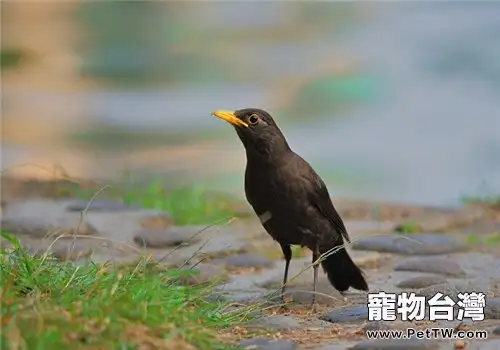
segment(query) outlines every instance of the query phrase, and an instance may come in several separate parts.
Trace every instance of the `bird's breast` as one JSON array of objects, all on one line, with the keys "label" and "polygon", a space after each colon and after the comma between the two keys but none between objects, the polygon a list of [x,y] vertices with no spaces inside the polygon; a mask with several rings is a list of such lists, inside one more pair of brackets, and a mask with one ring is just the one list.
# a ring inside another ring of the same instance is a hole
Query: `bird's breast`
[{"label": "bird's breast", "polygon": [[245,192],[247,200],[253,207],[258,215],[259,215],[268,210],[273,209],[279,201],[283,199],[284,193],[284,187],[279,183],[277,174],[269,169],[263,167],[259,169],[254,166],[248,165],[245,174]]},{"label": "bird's breast", "polygon": [[286,178],[276,171],[262,171],[258,172],[254,169],[247,167],[245,175],[245,191],[247,199],[253,208],[260,221],[268,233],[275,239],[280,242],[285,242],[289,244],[303,244],[307,243],[313,239],[312,235],[324,230],[322,227],[323,223],[316,217],[314,208],[308,205],[307,198],[299,183],[293,181],[293,178]]}]

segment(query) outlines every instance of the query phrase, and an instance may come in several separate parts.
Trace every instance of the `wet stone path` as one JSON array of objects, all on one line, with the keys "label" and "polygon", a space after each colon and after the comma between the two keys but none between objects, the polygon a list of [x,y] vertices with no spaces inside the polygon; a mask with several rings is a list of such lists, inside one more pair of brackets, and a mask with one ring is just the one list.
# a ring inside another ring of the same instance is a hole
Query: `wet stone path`
[{"label": "wet stone path", "polygon": [[[94,201],[82,216],[87,203],[76,200],[29,199],[9,202],[2,210],[1,224],[4,231],[16,235],[24,246],[34,253],[42,255],[48,248],[55,258],[80,263],[89,259],[97,262],[128,263],[147,253],[167,266],[195,267],[200,273],[187,281],[192,284],[220,280],[210,299],[232,301],[235,308],[255,305],[254,319],[230,333],[244,348],[275,350],[310,349],[320,350],[355,349],[500,349],[500,244],[479,248],[471,242],[469,234],[491,234],[500,228],[498,216],[494,219],[475,214],[473,223],[456,225],[464,215],[450,211],[447,218],[433,213],[429,214],[430,219],[418,218],[421,233],[401,234],[401,222],[346,219],[346,225],[354,242],[348,248],[354,261],[364,270],[372,293],[382,291],[389,293],[412,292],[430,298],[440,291],[457,301],[457,293],[474,291],[486,294],[485,320],[480,322],[458,321],[429,321],[427,315],[423,321],[402,321],[399,316],[395,321],[368,321],[367,293],[350,290],[343,296],[332,288],[322,272],[318,283],[317,308],[313,313],[310,307],[312,284],[311,256],[307,250],[296,250],[300,253],[292,260],[288,287],[286,308],[278,308],[274,296],[281,286],[284,266],[279,246],[263,230],[254,218],[235,220],[228,225],[216,227],[196,226],[176,226],[172,218],[164,212],[125,206],[116,202]],[[488,330],[488,340],[434,340],[425,339],[387,340],[367,340],[366,330],[403,330],[410,327],[421,329],[428,327],[459,327],[463,330]],[[59,237],[54,243],[54,237],[63,234],[71,237]],[[76,226],[78,236],[73,238]]]}]

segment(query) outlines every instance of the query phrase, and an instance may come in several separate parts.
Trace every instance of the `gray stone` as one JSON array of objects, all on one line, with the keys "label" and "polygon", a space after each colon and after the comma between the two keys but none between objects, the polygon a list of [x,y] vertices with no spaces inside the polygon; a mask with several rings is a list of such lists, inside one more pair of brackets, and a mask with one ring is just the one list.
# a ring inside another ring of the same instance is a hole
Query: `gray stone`
[{"label": "gray stone", "polygon": [[372,330],[388,330],[392,328],[391,324],[387,322],[383,321],[370,321],[363,326],[363,331]]},{"label": "gray stone", "polygon": [[494,234],[500,232],[500,221],[488,219],[484,219],[470,225],[462,227],[457,228],[455,232],[469,235],[472,233],[479,238],[483,238],[489,236],[487,235]]},{"label": "gray stone", "polygon": [[[168,253],[168,259],[173,261],[188,260],[199,260],[203,258],[209,257],[213,259],[223,258],[231,255],[245,252],[252,248],[249,243],[242,239],[243,233],[236,231],[231,227],[212,227],[194,230],[189,228],[185,230],[189,230],[192,234],[198,233],[193,238],[199,239],[199,241],[172,251],[172,248]],[[182,229],[182,227],[175,227],[177,228]]]},{"label": "gray stone", "polygon": [[[86,260],[78,259],[74,264],[86,264],[90,260],[96,264],[105,264],[111,268],[120,268],[126,266],[136,265],[138,260],[145,257],[136,254],[124,255],[118,254],[120,255],[110,254],[109,252],[101,251],[92,251],[90,255],[87,260],[87,256],[82,256]],[[164,268],[173,268],[173,266],[169,266],[168,264],[162,263],[157,266]]]},{"label": "gray stone", "polygon": [[[310,304],[313,296],[313,282],[312,269],[301,274],[295,277],[302,269],[310,265],[310,256],[303,259],[298,259],[290,264],[289,278],[285,293],[287,298],[291,298],[295,303],[306,304]],[[339,306],[343,304],[344,297],[338,291],[334,289],[326,278],[319,278],[317,285],[315,302],[322,305]],[[261,283],[255,283],[262,288],[271,289],[276,293],[280,293],[282,285],[283,273],[283,265],[277,264],[275,271],[272,275],[272,278],[267,279],[263,278]],[[300,262],[304,261],[304,265]]]},{"label": "gray stone", "polygon": [[500,281],[500,258],[490,254],[475,252],[470,252],[464,253],[453,254],[453,260],[459,264],[464,271],[466,271],[468,279],[491,281],[497,280]]},{"label": "gray stone", "polygon": [[249,317],[252,319],[256,319],[264,316],[262,309],[257,307],[253,309],[248,309],[250,308],[246,305],[237,306],[234,304],[229,304],[231,305],[227,305],[224,309],[224,314],[232,314],[230,315]]},{"label": "gray stone", "polygon": [[[285,292],[288,297],[295,303],[304,304],[311,304],[314,293],[312,291],[312,283],[308,283],[310,284],[305,288],[295,287],[288,287]],[[317,289],[317,293],[315,297],[315,303],[322,305],[332,305],[330,306],[338,305],[340,298],[331,293],[324,293]]]},{"label": "gray stone", "polygon": [[186,283],[190,285],[195,285],[202,284],[223,282],[223,281],[227,280],[227,275],[225,271],[221,267],[211,264],[199,264],[194,267],[189,267],[187,266],[181,267],[181,270],[188,270],[194,273],[187,276],[181,276],[180,279],[181,282]]},{"label": "gray stone", "polygon": [[455,262],[449,259],[438,257],[417,257],[404,260],[398,264],[395,268],[396,271],[404,271],[425,272],[430,273],[441,274],[456,277],[462,277],[466,275],[465,271]]},{"label": "gray stone", "polygon": [[301,320],[292,316],[276,315],[268,316],[256,319],[249,322],[249,325],[261,327],[271,330],[276,331],[286,331],[300,329],[304,326],[301,325]]},{"label": "gray stone", "polygon": [[351,340],[347,340],[335,339],[334,341],[326,342],[324,342],[320,345],[313,348],[315,350],[344,350],[348,349],[354,345],[356,343]]},{"label": "gray stone", "polygon": [[203,229],[197,226],[174,226],[166,228],[153,228],[143,229],[136,233],[134,237],[134,242],[142,247],[153,248],[161,248],[172,247],[180,245],[189,245],[200,241],[199,232]]},{"label": "gray stone", "polygon": [[54,257],[62,261],[72,261],[80,259],[80,258],[89,257],[92,253],[94,249],[94,244],[91,242],[85,242],[81,240],[76,240],[73,244],[72,240],[59,240],[51,247],[51,252]]},{"label": "gray stone", "polygon": [[495,339],[493,340],[492,340],[480,342],[476,343],[481,346],[477,348],[479,349],[477,350],[495,350],[500,349],[500,339]]},{"label": "gray stone", "polygon": [[263,302],[267,294],[263,291],[234,291],[224,295],[226,301],[236,303],[255,304],[259,302]]},{"label": "gray stone", "polygon": [[[119,242],[128,244],[135,246],[133,239],[137,232],[142,229],[153,228],[161,228],[169,226],[169,216],[163,212],[156,210],[145,209],[143,210],[134,210],[126,212],[115,211],[103,212],[96,211],[94,212],[87,212],[83,217],[96,228],[100,236],[114,242]],[[63,215],[73,215],[80,218],[82,214],[75,212],[69,212],[65,211]]]},{"label": "gray stone", "polygon": [[[291,299],[292,302],[306,305],[311,304],[314,293],[312,292],[313,287],[312,282],[308,281],[304,283],[293,283],[294,281],[285,288],[285,297]],[[333,289],[328,281],[321,280],[317,285],[317,289],[315,299],[315,303],[322,305],[337,306],[342,303],[344,299],[339,292]],[[281,289],[282,283],[275,283],[274,280],[260,285],[267,289],[272,289],[272,298],[279,302],[279,297]]]},{"label": "gray stone", "polygon": [[[466,347],[455,347],[455,349],[477,350],[496,350],[500,349],[500,339],[490,339],[492,340],[483,341],[485,340],[477,341],[467,341],[466,343]],[[462,343],[464,342],[463,340]]]},{"label": "gray stone", "polygon": [[233,268],[244,268],[248,267],[259,268],[264,268],[272,266],[274,262],[266,257],[261,255],[249,253],[242,254],[231,256],[224,259],[220,259],[216,260],[223,263],[226,267]]},{"label": "gray stone", "polygon": [[[42,248],[42,254],[49,251],[53,257],[63,261],[71,260],[69,261],[83,262],[83,260],[90,260],[95,263],[109,263],[118,266],[124,264],[128,264],[136,262],[142,255],[136,248],[117,242],[111,242],[107,240],[89,237],[85,237],[75,238],[68,237],[66,238],[60,238],[54,241],[46,240],[32,240],[25,242],[28,246]],[[162,266],[167,266],[163,262]]]},{"label": "gray stone", "polygon": [[248,339],[240,341],[238,344],[240,346],[244,349],[250,350],[293,350],[297,349],[297,345],[293,340],[289,340],[281,339],[275,340],[271,338],[255,338],[253,339]]},{"label": "gray stone", "polygon": [[72,212],[80,212],[84,211],[91,212],[108,212],[137,210],[139,208],[135,206],[129,206],[123,203],[115,201],[99,200],[95,200],[91,202],[83,200],[74,200],[66,206],[66,210]]},{"label": "gray stone", "polygon": [[486,305],[484,310],[485,314],[485,318],[492,319],[500,319],[500,298],[498,298],[490,299],[486,298]]},{"label": "gray stone", "polygon": [[447,283],[430,286],[419,290],[415,293],[418,295],[424,296],[428,299],[433,297],[438,292],[450,297],[456,302],[458,297],[457,298],[458,293],[464,293],[473,291],[475,289],[470,283],[462,282],[447,282]]},{"label": "gray stone", "polygon": [[333,323],[343,323],[360,321],[364,321],[368,320],[368,310],[367,306],[349,306],[351,307],[341,308],[337,309],[319,317],[319,319]]},{"label": "gray stone", "polygon": [[418,276],[402,280],[396,284],[397,287],[403,289],[419,289],[424,288],[435,285],[440,284],[446,283],[446,279],[440,276],[426,275],[421,275],[423,276]]},{"label": "gray stone", "polygon": [[500,326],[498,326],[494,328],[492,332],[494,335],[499,335],[500,337]]},{"label": "gray stone", "polygon": [[204,298],[207,302],[212,303],[219,303],[226,302],[227,300],[227,299],[224,295],[220,294],[214,294],[216,293],[209,295]]},{"label": "gray stone", "polygon": [[374,340],[368,340],[362,341],[358,343],[349,349],[356,350],[431,350],[438,349],[439,347],[438,343],[434,341],[414,339],[403,339],[399,340],[387,339],[378,339]]},{"label": "gray stone", "polygon": [[87,218],[81,218],[79,214],[66,213],[68,214],[53,213],[52,215],[43,215],[43,213],[33,213],[28,216],[19,216],[9,213],[1,218],[1,224],[2,230],[11,234],[29,235],[33,237],[40,238],[64,235],[98,235],[97,229],[89,222]]},{"label": "gray stone", "polygon": [[414,234],[405,236],[397,234],[391,234],[393,235],[376,236],[363,238],[352,243],[352,249],[363,250],[372,250],[387,253],[393,253],[405,255],[431,255],[452,253],[462,251],[468,248],[466,245],[458,241],[452,237],[440,234]]},{"label": "gray stone", "polygon": [[67,200],[29,199],[9,202],[9,206],[2,212],[1,225],[3,230],[9,233],[27,236],[34,238],[42,238],[50,236],[71,235],[97,235],[101,236],[102,232],[86,215],[82,217],[81,213],[71,212],[66,212]]}]

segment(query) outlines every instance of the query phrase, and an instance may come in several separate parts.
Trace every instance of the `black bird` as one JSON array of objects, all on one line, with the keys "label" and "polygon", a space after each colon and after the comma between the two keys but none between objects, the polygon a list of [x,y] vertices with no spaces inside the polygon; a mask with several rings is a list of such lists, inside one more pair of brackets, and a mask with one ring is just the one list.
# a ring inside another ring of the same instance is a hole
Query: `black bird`
[{"label": "black bird", "polygon": [[[245,191],[246,197],[268,234],[280,244],[284,255],[285,267],[281,296],[283,300],[290,262],[292,257],[291,245],[307,246],[312,252],[312,259],[315,263],[321,255],[333,250],[332,254],[322,260],[321,264],[330,282],[338,291],[343,292],[350,287],[361,290],[368,291],[368,286],[362,272],[354,263],[343,246],[345,239],[348,243],[350,239],[343,221],[334,207],[324,182],[308,163],[291,149],[285,137],[269,113],[260,109],[248,108],[235,111],[214,111],[213,115],[232,124],[245,148],[247,160],[245,175]],[[314,264],[313,292],[316,292],[318,265]],[[313,293],[312,304],[314,305],[315,297]]]}]

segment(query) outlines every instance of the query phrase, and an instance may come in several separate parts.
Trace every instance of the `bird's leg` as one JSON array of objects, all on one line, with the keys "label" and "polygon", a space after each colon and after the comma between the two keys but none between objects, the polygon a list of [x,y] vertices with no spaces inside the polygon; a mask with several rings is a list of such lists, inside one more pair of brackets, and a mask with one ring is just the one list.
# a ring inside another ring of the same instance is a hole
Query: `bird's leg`
[{"label": "bird's leg", "polygon": [[288,276],[288,272],[290,263],[292,257],[292,253],[290,245],[282,244],[280,244],[284,255],[285,263],[285,268],[284,273],[283,284],[281,292],[281,300],[284,305],[284,295]]},{"label": "bird's leg", "polygon": [[316,289],[318,274],[318,270],[319,264],[316,262],[319,258],[320,256],[318,244],[317,242],[314,246],[314,249],[312,249],[312,259],[314,275],[313,278],[313,293],[312,297],[311,306],[313,308],[313,312],[315,309],[315,303]]}]

